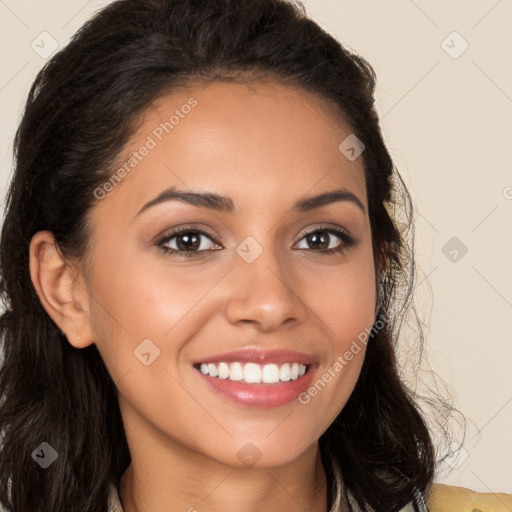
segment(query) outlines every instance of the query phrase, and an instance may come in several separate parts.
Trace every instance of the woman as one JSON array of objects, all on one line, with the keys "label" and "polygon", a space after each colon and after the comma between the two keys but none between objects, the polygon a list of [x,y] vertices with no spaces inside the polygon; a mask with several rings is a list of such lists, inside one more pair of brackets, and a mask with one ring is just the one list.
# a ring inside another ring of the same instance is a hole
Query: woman
[{"label": "woman", "polygon": [[343,511],[347,510],[424,511],[435,471],[433,443],[418,405],[399,377],[393,348],[400,322],[411,301],[414,270],[409,242],[411,219],[409,196],[385,148],[373,104],[375,77],[368,62],[347,50],[304,15],[299,5],[281,0],[122,0],[111,3],[80,29],[68,46],[53,57],[35,79],[15,141],[16,170],[8,196],[1,248],[2,295],[7,308],[0,322],[4,360],[0,371],[2,448],[0,463],[0,503],[12,511],[273,510]]}]

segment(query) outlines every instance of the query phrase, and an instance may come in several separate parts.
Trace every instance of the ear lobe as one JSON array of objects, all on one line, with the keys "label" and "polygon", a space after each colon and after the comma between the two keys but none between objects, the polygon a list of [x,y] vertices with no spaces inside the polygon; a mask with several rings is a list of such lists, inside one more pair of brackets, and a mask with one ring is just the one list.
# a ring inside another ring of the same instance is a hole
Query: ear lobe
[{"label": "ear lobe", "polygon": [[55,323],[67,337],[70,343],[77,348],[84,348],[95,342],[90,326],[89,315],[89,297],[84,285],[80,285],[78,271],[65,260],[58,250],[53,234],[49,231],[39,231],[33,237],[30,244],[30,271],[31,279],[43,307]]}]

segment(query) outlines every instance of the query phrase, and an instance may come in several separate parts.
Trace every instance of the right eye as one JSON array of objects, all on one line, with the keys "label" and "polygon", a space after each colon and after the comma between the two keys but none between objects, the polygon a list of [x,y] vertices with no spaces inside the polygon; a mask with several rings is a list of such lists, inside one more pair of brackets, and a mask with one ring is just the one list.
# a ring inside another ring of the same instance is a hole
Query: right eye
[{"label": "right eye", "polygon": [[[155,245],[159,246],[165,253],[178,254],[187,257],[192,257],[197,256],[206,251],[212,250],[214,249],[208,249],[208,243],[202,241],[200,237],[206,237],[216,245],[216,243],[209,234],[201,230],[186,228],[181,228],[179,229],[168,233],[158,242]],[[169,247],[169,245],[175,245],[175,247]]]}]

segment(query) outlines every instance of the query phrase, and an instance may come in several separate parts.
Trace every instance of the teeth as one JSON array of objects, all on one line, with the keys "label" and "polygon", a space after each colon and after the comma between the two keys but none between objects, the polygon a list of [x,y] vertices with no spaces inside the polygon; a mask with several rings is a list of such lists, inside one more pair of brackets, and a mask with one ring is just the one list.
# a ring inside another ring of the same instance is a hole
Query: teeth
[{"label": "teeth", "polygon": [[225,379],[229,378],[230,372],[229,366],[226,363],[222,362],[218,364],[218,374],[219,378],[224,379]]},{"label": "teeth", "polygon": [[286,363],[287,364],[282,365],[280,369],[280,380],[283,381],[289,381],[291,377],[291,372],[290,365]]},{"label": "teeth", "polygon": [[263,367],[262,378],[263,382],[268,383],[274,383],[279,382],[280,378],[280,372],[279,368],[277,364],[268,364]]},{"label": "teeth", "polygon": [[229,368],[230,368],[229,377],[227,377],[231,380],[238,381],[243,380],[244,376],[244,375],[243,369],[240,363],[232,363]]},{"label": "teeth", "polygon": [[308,366],[297,362],[278,365],[273,363],[269,364],[261,365],[254,363],[246,363],[242,367],[242,363],[236,362],[230,364],[221,362],[217,364],[211,363],[207,364],[203,363],[200,366],[200,370],[204,375],[237,381],[243,381],[247,383],[265,383],[270,384],[280,382],[287,382],[291,380],[295,380],[305,374]]},{"label": "teeth", "polygon": [[218,371],[216,365],[212,364],[208,364],[208,373],[213,377],[219,376],[218,375]]},{"label": "teeth", "polygon": [[248,383],[260,383],[262,379],[262,373],[261,369],[258,364],[252,363],[247,363],[244,368],[244,381]]}]

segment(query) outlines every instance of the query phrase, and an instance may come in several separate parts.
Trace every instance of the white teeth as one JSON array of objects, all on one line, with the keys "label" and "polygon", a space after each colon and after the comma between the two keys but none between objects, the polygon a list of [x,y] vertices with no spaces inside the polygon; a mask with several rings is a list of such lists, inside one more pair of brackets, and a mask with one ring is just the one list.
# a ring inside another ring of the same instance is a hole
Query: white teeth
[{"label": "white teeth", "polygon": [[229,379],[232,380],[236,381],[243,380],[244,376],[243,368],[242,367],[240,363],[231,363],[230,368]]},{"label": "white teeth", "polygon": [[216,365],[212,364],[208,364],[208,371],[210,376],[214,377],[218,376],[218,371]]},{"label": "white teeth", "polygon": [[227,379],[228,378],[230,374],[230,370],[228,365],[226,363],[222,362],[218,364],[218,374],[219,378],[223,379]]},{"label": "white teeth", "polygon": [[287,382],[291,380],[295,380],[306,373],[307,366],[296,362],[279,365],[273,363],[262,365],[255,363],[246,363],[242,367],[242,363],[236,362],[230,364],[223,362],[217,364],[213,363],[206,364],[202,363],[200,366],[201,373],[214,377],[236,381],[243,381],[249,383],[262,383],[271,384],[279,382]]},{"label": "white teeth", "polygon": [[274,383],[279,382],[279,368],[277,364],[268,364],[263,367],[262,376],[262,378],[263,382],[268,383]]},{"label": "white teeth", "polygon": [[258,364],[252,363],[247,363],[244,367],[244,378],[245,382],[250,383],[261,383],[261,370]]},{"label": "white teeth", "polygon": [[291,373],[290,366],[289,364],[285,364],[281,366],[280,371],[280,380],[283,381],[289,381],[291,377]]}]

